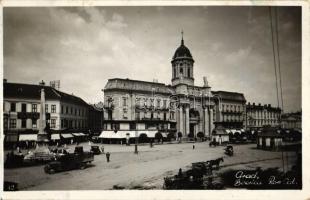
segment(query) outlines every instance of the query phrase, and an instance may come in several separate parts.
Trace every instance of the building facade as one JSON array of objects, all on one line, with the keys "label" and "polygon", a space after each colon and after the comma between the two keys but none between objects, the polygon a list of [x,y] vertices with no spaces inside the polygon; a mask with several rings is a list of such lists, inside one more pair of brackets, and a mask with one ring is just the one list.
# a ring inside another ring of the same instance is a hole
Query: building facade
[{"label": "building facade", "polygon": [[272,107],[271,104],[265,105],[258,104],[252,103],[254,104],[248,103],[246,106],[246,125],[247,129],[252,130],[256,130],[261,128],[264,126],[268,126],[275,127],[280,126],[281,110],[281,109],[276,107]]},{"label": "building facade", "polygon": [[4,89],[3,108],[3,120],[4,134],[9,138],[11,134],[17,136],[20,134],[26,133],[30,134],[32,133],[37,134],[39,127],[40,107],[40,93],[41,89],[44,89],[46,102],[45,103],[45,107],[47,126],[50,132],[60,132],[64,130],[75,132],[85,132],[88,128],[88,113],[89,105],[80,98],[73,95],[70,95],[43,84],[35,85],[16,83],[11,83],[4,81],[3,85]]},{"label": "building facade", "polygon": [[292,113],[286,113],[281,116],[281,124],[282,128],[287,129],[302,129],[302,112],[296,112]]},{"label": "building facade", "polygon": [[[127,131],[130,136],[130,131],[143,131],[147,133],[148,130],[155,130],[166,133],[177,133],[176,137],[182,135],[182,137],[196,137],[198,132],[204,133],[206,137],[210,137],[213,130],[217,124],[229,125],[223,123],[224,119],[232,123],[228,124],[242,128],[245,108],[245,99],[243,94],[223,91],[212,91],[205,76],[203,86],[196,86],[194,83],[194,60],[189,49],[185,45],[182,37],[181,44],[176,50],[172,58],[171,64],[172,74],[171,85],[167,85],[163,83],[151,82],[119,78],[109,79],[104,89],[104,131],[113,131],[120,134]],[[232,113],[225,108],[222,110],[223,105],[235,105],[237,110]]]}]

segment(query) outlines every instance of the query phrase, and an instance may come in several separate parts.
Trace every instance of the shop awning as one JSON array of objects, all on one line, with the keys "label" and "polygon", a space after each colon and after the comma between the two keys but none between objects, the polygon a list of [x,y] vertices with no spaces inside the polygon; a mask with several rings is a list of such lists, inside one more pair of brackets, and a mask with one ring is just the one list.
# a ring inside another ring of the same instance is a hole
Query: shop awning
[{"label": "shop awning", "polygon": [[37,134],[20,134],[19,137],[19,141],[37,141]]},{"label": "shop awning", "polygon": [[[100,134],[99,138],[104,138],[117,139],[126,138],[128,134],[130,138],[132,138],[138,137],[142,134],[146,134],[148,138],[154,138],[156,133],[159,131],[155,130],[139,130],[137,131],[116,131],[118,132],[110,131],[104,131]],[[167,135],[162,133],[163,137],[167,137]]]},{"label": "shop awning", "polygon": [[108,139],[117,138],[121,138],[120,133],[121,135],[120,131],[116,132],[112,131],[102,131],[102,132],[99,137],[100,138],[110,138]]},{"label": "shop awning", "polygon": [[138,131],[139,138],[141,134],[146,134],[147,136],[147,137],[151,138],[155,138],[155,134],[159,131],[155,130],[147,130],[143,131]]},{"label": "shop awning", "polygon": [[51,140],[60,140],[60,135],[58,134],[52,134],[51,136]]},{"label": "shop awning", "polygon": [[71,134],[78,137],[81,136],[85,136],[85,134],[81,133],[73,133]]},{"label": "shop awning", "polygon": [[68,138],[73,138],[73,135],[71,134],[61,134],[62,137],[67,139]]},{"label": "shop awning", "polygon": [[227,132],[225,133],[229,133],[227,134],[231,133],[231,130],[229,129],[224,130]]},{"label": "shop awning", "polygon": [[161,132],[161,133],[164,138],[166,138],[168,134],[169,133]]}]

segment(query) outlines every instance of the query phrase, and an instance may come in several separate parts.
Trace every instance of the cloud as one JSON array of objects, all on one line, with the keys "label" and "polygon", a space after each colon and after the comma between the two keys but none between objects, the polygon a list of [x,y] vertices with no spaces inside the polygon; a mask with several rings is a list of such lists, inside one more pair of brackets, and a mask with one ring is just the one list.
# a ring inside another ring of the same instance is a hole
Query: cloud
[{"label": "cloud", "polygon": [[[171,81],[171,59],[174,52],[180,44],[181,35],[179,31],[184,30],[185,45],[190,49],[195,61],[194,70],[195,82],[198,86],[203,84],[202,77],[206,75],[213,90],[225,90],[245,93],[248,100],[265,103],[274,103],[274,75],[272,50],[268,17],[265,7],[248,8],[244,7],[112,7],[21,8],[5,8],[4,9],[4,77],[13,82],[37,83],[41,80],[61,80],[61,90],[81,97],[88,102],[94,103],[104,100],[102,91],[108,79],[118,77],[151,81],[155,78],[168,85]],[[302,94],[299,87],[301,80],[300,64],[301,52],[301,40],[298,30],[298,12],[288,15],[284,15],[281,9],[279,27],[283,77],[283,84],[287,105],[293,108],[301,107],[299,103],[295,103]],[[288,89],[292,86],[297,89]]]}]

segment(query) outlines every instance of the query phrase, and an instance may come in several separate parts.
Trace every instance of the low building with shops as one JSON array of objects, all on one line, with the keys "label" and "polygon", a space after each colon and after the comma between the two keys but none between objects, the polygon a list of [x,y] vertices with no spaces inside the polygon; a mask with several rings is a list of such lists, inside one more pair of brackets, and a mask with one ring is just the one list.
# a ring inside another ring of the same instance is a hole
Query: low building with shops
[{"label": "low building with shops", "polygon": [[249,103],[246,106],[246,126],[247,130],[252,131],[256,131],[260,129],[265,126],[275,127],[279,127],[280,126],[281,114],[281,109],[277,107],[272,107],[271,104],[266,105],[251,103],[253,104]]},{"label": "low building with shops", "polygon": [[118,139],[126,137],[133,138],[146,134],[148,138],[153,138],[156,132],[160,132],[163,137],[173,134],[177,139],[182,137],[184,139],[196,137],[199,132],[203,132],[204,136],[210,138],[212,134],[212,130],[218,125],[222,125],[226,128],[243,128],[243,123],[245,111],[245,97],[240,93],[221,91],[212,91],[206,77],[204,77],[204,83],[201,87],[194,84],[194,60],[190,51],[185,45],[182,37],[181,44],[176,50],[172,58],[171,65],[172,76],[170,85],[162,83],[128,79],[117,78],[109,79],[103,90],[104,94],[104,129],[100,137],[103,138]]},{"label": "low building with shops", "polygon": [[3,86],[4,90],[3,105],[3,123],[5,139],[5,145],[14,144],[17,142],[21,142],[34,143],[36,140],[36,134],[38,133],[40,110],[40,92],[42,88],[44,89],[46,102],[45,107],[47,126],[46,130],[50,135],[50,139],[55,142],[61,139],[72,141],[76,133],[76,137],[84,136],[83,132],[88,131],[88,113],[89,105],[79,97],[62,92],[50,86],[46,86],[43,82],[37,85],[31,84],[15,83],[11,83],[4,80]]},{"label": "low building with shops", "polygon": [[262,130],[258,131],[257,140],[257,148],[259,149],[268,150],[272,150],[276,151],[281,150],[282,147],[283,149],[283,142],[284,136],[283,131],[277,128],[269,127],[267,128],[263,128]]}]

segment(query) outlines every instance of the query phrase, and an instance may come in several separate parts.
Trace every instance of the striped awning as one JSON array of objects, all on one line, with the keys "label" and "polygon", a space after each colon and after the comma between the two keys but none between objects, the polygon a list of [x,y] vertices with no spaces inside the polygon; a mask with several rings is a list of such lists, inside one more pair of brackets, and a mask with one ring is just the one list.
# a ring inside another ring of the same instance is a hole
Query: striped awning
[{"label": "striped awning", "polygon": [[73,135],[71,134],[62,134],[60,135],[64,138],[73,138]]},{"label": "striped awning", "polygon": [[60,135],[58,134],[52,134],[51,136],[51,140],[60,140]]},{"label": "striped awning", "polygon": [[20,134],[19,137],[19,141],[37,141],[37,134]]}]

